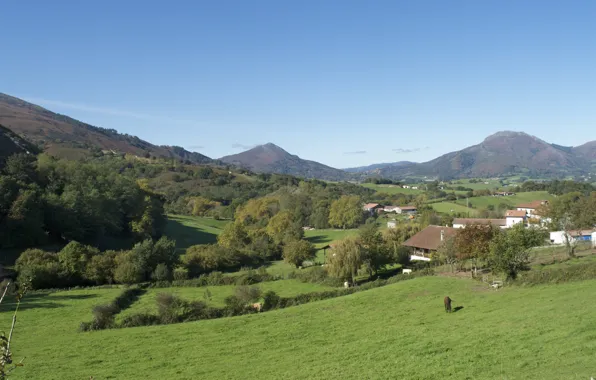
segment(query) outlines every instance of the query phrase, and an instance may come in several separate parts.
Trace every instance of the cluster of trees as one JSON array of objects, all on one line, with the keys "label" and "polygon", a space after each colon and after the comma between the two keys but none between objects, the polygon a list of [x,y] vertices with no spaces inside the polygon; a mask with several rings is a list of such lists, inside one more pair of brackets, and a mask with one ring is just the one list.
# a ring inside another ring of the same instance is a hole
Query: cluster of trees
[{"label": "cluster of trees", "polygon": [[511,191],[518,192],[543,191],[547,191],[551,194],[556,195],[562,195],[567,193],[578,192],[587,195],[596,190],[596,187],[587,182],[583,182],[564,180],[555,180],[551,181],[545,182],[525,181],[521,186],[510,188]]},{"label": "cluster of trees", "polygon": [[520,223],[509,229],[504,230],[488,225],[469,225],[462,229],[459,229],[455,235],[445,241],[434,255],[433,260],[451,265],[454,270],[458,265],[462,265],[466,262],[471,262],[475,273],[480,265],[486,265],[496,272],[504,273],[508,279],[515,279],[520,271],[527,270],[530,262],[530,248],[543,245],[549,234],[544,230],[536,228],[526,228]]},{"label": "cluster of trees", "polygon": [[15,268],[19,276],[19,282],[23,283],[30,280],[32,287],[36,289],[91,285],[99,285],[116,283],[129,284],[152,280],[157,281],[165,281],[173,278],[186,279],[186,270],[176,267],[179,260],[174,241],[164,237],[156,241],[148,239],[138,243],[129,251],[107,251],[101,252],[96,248],[73,241],[66,245],[63,249],[56,253],[44,251],[40,249],[29,249],[24,251],[16,261]]},{"label": "cluster of trees", "polygon": [[163,210],[163,198],[143,183],[119,174],[108,165],[104,165],[100,162],[76,162],[64,160],[57,160],[45,155],[17,154],[9,157],[0,172],[0,248],[21,248],[32,247],[54,242],[66,242],[74,240],[89,244],[100,245],[112,239],[131,238],[139,239],[156,238],[161,235],[165,221]]},{"label": "cluster of trees", "polygon": [[401,185],[401,181],[396,181],[389,179],[385,178],[373,177],[368,177],[362,182],[366,183],[379,184],[384,184]]}]

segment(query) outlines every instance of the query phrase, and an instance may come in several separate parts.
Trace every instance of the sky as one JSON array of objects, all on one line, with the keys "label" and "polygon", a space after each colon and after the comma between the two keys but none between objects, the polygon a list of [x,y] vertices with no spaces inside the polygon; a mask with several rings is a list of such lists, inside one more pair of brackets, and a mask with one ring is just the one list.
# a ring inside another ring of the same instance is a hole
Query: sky
[{"label": "sky", "polygon": [[115,129],[160,145],[178,145],[217,159],[269,141],[298,156],[341,168],[395,161],[424,161],[480,142],[487,136],[501,130],[523,131],[557,144],[575,146],[596,138],[596,1],[501,0],[437,1],[329,0],[153,1],[3,0],[0,13],[3,31],[0,35],[0,90],[96,126]]}]

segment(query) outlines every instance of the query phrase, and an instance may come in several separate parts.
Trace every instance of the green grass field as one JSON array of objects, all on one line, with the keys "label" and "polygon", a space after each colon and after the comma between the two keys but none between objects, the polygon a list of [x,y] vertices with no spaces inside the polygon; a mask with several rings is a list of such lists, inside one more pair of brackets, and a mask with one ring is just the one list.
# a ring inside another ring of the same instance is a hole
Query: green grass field
[{"label": "green grass field", "polygon": [[500,182],[496,180],[488,179],[477,179],[481,182],[474,183],[470,183],[468,179],[460,179],[462,180],[455,181],[450,186],[454,187],[461,186],[475,190],[480,190],[485,189],[494,190],[501,187]]},{"label": "green grass field", "polygon": [[[469,198],[469,202],[474,205],[475,208],[480,209],[486,208],[489,205],[497,206],[502,203],[506,203],[515,206],[518,204],[538,200],[552,200],[553,196],[544,191],[537,191],[535,192],[528,192],[518,193],[513,196],[498,197],[488,196]],[[467,200],[463,199],[458,199],[457,203],[465,206]]]},{"label": "green grass field", "polygon": [[469,208],[468,209],[465,205],[461,205],[453,202],[440,202],[436,203],[431,203],[432,208],[438,212],[450,214],[457,213],[468,213],[472,216],[476,215],[476,210]]},{"label": "green grass field", "polygon": [[333,229],[322,229],[316,230],[305,231],[305,238],[312,243],[318,248],[320,248],[326,245],[335,241],[340,240],[344,238],[349,236],[353,236],[358,234],[358,229],[349,229],[345,230]]},{"label": "green grass field", "polygon": [[193,245],[215,243],[217,240],[217,236],[230,221],[222,220],[216,220],[211,218],[176,215],[168,215],[168,219],[165,231],[165,235],[176,240],[177,248],[183,250]]},{"label": "green grass field", "polygon": [[[114,297],[120,290],[76,290],[26,298],[19,316],[12,347],[16,361],[25,356],[25,366],[16,370],[10,378],[19,379],[115,379],[366,379],[588,379],[596,374],[596,303],[590,301],[596,297],[596,280],[535,287],[508,287],[494,292],[472,280],[437,277],[425,277],[347,296],[266,313],[165,326],[155,326],[82,333],[76,332],[80,321],[89,320],[91,307]],[[442,301],[447,294],[464,309],[445,315]],[[0,325],[9,328],[12,313],[4,311],[0,314]]]},{"label": "green grass field", "polygon": [[[150,313],[155,314],[157,310],[155,301],[156,297],[159,293],[168,293],[173,294],[187,301],[204,301],[213,306],[221,307],[225,305],[224,301],[227,296],[234,295],[235,285],[223,285],[221,286],[195,287],[177,287],[150,289],[130,308],[121,313],[120,318],[136,313]],[[325,291],[335,289],[331,287],[317,284],[305,283],[292,279],[289,280],[283,280],[259,283],[253,286],[259,287],[263,293],[271,290],[283,297],[290,297],[305,293]],[[211,294],[211,300],[205,299],[205,292],[207,288]]]},{"label": "green grass field", "polygon": [[407,194],[414,195],[423,194],[424,190],[405,189],[395,185],[384,185],[368,183],[361,184],[362,186],[372,189],[377,190],[375,191],[380,192],[391,194]]}]

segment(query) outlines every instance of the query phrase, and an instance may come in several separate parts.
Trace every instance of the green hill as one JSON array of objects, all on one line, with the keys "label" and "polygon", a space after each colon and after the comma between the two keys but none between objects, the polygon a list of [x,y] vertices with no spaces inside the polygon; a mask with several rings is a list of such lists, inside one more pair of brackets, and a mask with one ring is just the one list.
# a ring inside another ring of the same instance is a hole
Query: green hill
[{"label": "green hill", "polygon": [[[78,323],[89,319],[92,306],[112,299],[120,289],[84,290],[29,295],[22,306],[13,343],[15,359],[25,358],[25,366],[16,370],[10,378],[19,379],[111,379],[298,379],[434,378],[439,379],[588,379],[596,373],[596,333],[594,329],[596,306],[596,280],[538,287],[511,287],[493,292],[475,281],[428,276],[352,295],[261,314],[172,325],[109,330],[85,333],[77,333]],[[448,294],[462,309],[452,314],[444,314],[442,299]],[[3,304],[0,315],[0,326],[10,327],[11,315]]]}]

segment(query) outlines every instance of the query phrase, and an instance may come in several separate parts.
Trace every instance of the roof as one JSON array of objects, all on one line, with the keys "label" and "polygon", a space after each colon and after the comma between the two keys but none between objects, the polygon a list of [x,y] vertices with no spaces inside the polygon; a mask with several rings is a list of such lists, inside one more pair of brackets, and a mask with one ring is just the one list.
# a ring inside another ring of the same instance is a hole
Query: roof
[{"label": "roof", "polygon": [[519,208],[536,209],[546,204],[548,204],[548,201],[546,200],[539,200],[535,201],[519,204],[516,206]]},{"label": "roof", "polygon": [[443,231],[445,238],[451,237],[455,235],[457,231],[457,229],[450,227],[446,227],[440,226],[430,225],[407,240],[401,245],[422,249],[437,250],[441,244],[441,231]]},{"label": "roof", "polygon": [[506,213],[506,217],[525,217],[526,215],[526,211],[522,210],[508,210]]},{"label": "roof", "polygon": [[402,210],[415,210],[418,208],[415,206],[396,206]]},{"label": "roof", "polygon": [[380,206],[379,204],[375,203],[369,203],[364,206],[365,209],[377,208],[376,207]]},{"label": "roof", "polygon": [[506,224],[506,219],[494,219],[472,218],[454,218],[453,223],[453,224],[472,225],[489,225],[489,224],[497,226],[505,226]]}]

